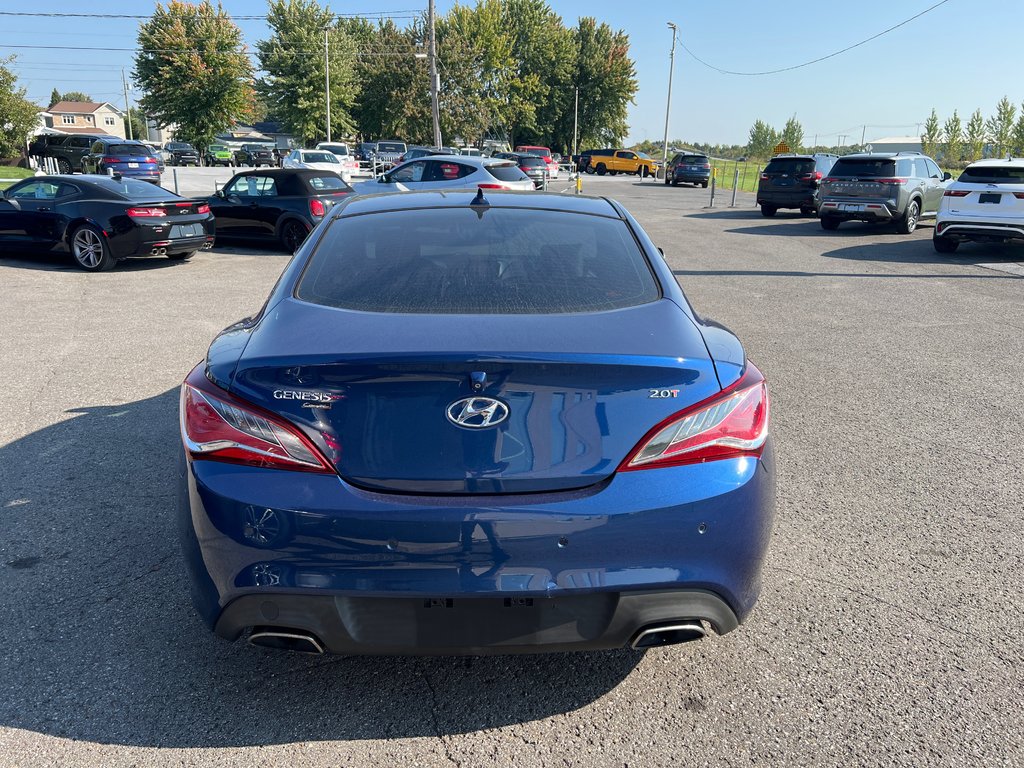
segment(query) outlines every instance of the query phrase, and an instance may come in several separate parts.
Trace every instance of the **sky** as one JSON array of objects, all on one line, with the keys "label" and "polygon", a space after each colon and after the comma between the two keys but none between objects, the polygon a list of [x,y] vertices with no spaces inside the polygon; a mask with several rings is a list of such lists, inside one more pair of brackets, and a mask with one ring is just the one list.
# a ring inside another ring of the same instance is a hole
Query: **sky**
[{"label": "sky", "polygon": [[[794,114],[804,128],[806,142],[839,145],[892,136],[916,135],[934,107],[943,122],[956,109],[964,122],[976,108],[988,117],[1004,94],[1020,108],[1024,95],[1022,80],[1024,0],[859,0],[851,4],[745,0],[628,3],[621,0],[549,0],[550,7],[571,27],[580,15],[590,15],[628,34],[639,87],[629,111],[628,145],[645,139],[660,140],[664,133],[672,34],[667,22],[678,25],[669,131],[670,140],[745,145],[752,124],[759,119],[779,129]],[[2,15],[12,13],[150,14],[155,4],[142,0],[41,0],[31,5],[19,0],[0,0],[0,56],[18,55],[14,68],[30,99],[45,106],[54,87],[62,91],[79,90],[122,108],[121,69],[131,76],[131,52],[82,50],[88,48],[133,48],[139,20],[111,18],[62,18]],[[354,0],[326,3],[338,14],[393,15],[400,26],[426,7],[426,0]],[[725,74],[715,69],[749,74],[794,67],[855,45],[938,4],[934,9],[884,35],[826,60],[780,73],[760,75]],[[267,7],[263,0],[221,0],[231,16],[261,16]],[[269,34],[264,20],[236,20],[250,46]],[[454,2],[437,0],[437,11],[444,14]]]}]

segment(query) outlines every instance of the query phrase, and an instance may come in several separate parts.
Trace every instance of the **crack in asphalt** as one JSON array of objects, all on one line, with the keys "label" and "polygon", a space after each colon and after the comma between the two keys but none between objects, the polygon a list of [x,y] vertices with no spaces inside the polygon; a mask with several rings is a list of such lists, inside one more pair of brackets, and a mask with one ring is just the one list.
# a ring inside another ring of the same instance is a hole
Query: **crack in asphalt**
[{"label": "crack in asphalt", "polygon": [[435,734],[444,747],[446,759],[459,768],[461,768],[461,762],[456,759],[452,753],[448,740],[446,739],[441,730],[437,714],[439,703],[436,690],[428,675],[425,670],[421,669],[420,675],[430,693],[431,701],[430,715]]}]

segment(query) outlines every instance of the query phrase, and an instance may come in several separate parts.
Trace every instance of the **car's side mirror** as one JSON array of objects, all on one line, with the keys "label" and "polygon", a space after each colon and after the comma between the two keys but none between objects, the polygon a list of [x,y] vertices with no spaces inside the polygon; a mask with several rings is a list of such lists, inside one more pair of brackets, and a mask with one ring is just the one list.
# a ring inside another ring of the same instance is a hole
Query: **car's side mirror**
[{"label": "car's side mirror", "polygon": [[657,247],[658,252],[664,257],[665,255],[665,253],[662,247]]},{"label": "car's side mirror", "polygon": [[389,177],[385,174],[383,174],[378,177],[378,183],[389,183],[390,181]]},{"label": "car's side mirror", "polygon": [[947,181],[951,179],[952,179],[952,174],[949,172],[945,172],[943,175],[943,181]]},{"label": "car's side mirror", "polygon": [[223,199],[225,198],[225,194],[223,189],[217,189],[214,194],[214,196]]}]

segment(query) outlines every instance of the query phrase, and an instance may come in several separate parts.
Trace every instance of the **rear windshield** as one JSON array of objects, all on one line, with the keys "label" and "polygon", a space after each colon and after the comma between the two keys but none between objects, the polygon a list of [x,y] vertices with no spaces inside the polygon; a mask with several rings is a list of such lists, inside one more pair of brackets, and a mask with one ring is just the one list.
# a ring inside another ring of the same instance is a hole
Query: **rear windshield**
[{"label": "rear windshield", "polygon": [[765,173],[777,173],[795,175],[811,173],[815,171],[815,162],[813,159],[791,158],[775,158],[770,161],[765,169]]},{"label": "rear windshield", "polygon": [[548,148],[528,146],[519,147],[519,151],[544,157],[550,157],[550,151]]},{"label": "rear windshield", "polygon": [[520,165],[528,167],[547,167],[547,164],[543,158],[535,155],[527,155],[520,158]]},{"label": "rear windshield", "polygon": [[895,159],[852,159],[840,158],[830,170],[830,176],[841,176],[889,178],[895,176]]},{"label": "rear windshield", "polygon": [[318,148],[325,151],[330,152],[336,155],[348,155],[348,149],[346,145],[334,144],[326,144],[319,147]]},{"label": "rear windshield", "polygon": [[1024,166],[975,166],[966,168],[959,177],[958,181],[974,183],[1013,184],[1024,184]]},{"label": "rear windshield", "polygon": [[329,152],[306,152],[301,155],[301,162],[318,163],[337,163],[338,161],[336,156]]},{"label": "rear windshield", "polygon": [[546,210],[491,208],[479,213],[469,207],[377,213],[336,219],[313,254],[295,293],[298,298],[322,305],[368,312],[435,314],[555,314],[609,310],[656,301],[661,295],[645,258],[625,222],[616,219]]},{"label": "rear windshield", "polygon": [[109,155],[149,156],[153,152],[149,148],[141,145],[129,144],[109,144],[105,149],[105,153]]},{"label": "rear windshield", "polygon": [[395,152],[402,153],[406,151],[406,146],[404,143],[390,142],[379,142],[376,146],[378,152],[386,153]]},{"label": "rear windshield", "polygon": [[708,160],[707,156],[693,155],[682,155],[677,160],[678,163],[691,164],[706,164]]},{"label": "rear windshield", "polygon": [[502,181],[515,181],[528,180],[526,174],[512,161],[507,163],[493,163],[486,166],[488,173],[495,178]]},{"label": "rear windshield", "polygon": [[117,180],[112,177],[102,178],[91,177],[90,182],[96,186],[123,196],[132,200],[156,201],[161,200],[179,200],[183,198],[167,190],[157,187],[150,183],[124,178]]},{"label": "rear windshield", "polygon": [[348,192],[352,188],[338,176],[331,174],[326,174],[322,176],[315,176],[307,177],[307,182],[312,188],[318,192]]}]

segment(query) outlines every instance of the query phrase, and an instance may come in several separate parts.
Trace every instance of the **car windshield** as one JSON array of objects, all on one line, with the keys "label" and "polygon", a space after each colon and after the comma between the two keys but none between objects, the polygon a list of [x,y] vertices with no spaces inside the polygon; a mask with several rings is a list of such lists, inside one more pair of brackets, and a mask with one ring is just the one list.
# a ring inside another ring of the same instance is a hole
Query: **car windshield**
[{"label": "car windshield", "polygon": [[297,288],[296,297],[316,304],[367,312],[435,314],[555,314],[609,310],[656,301],[661,295],[645,258],[625,222],[617,219],[555,211],[493,207],[481,213],[467,207],[441,209],[394,211],[335,219],[314,252]]},{"label": "car windshield", "polygon": [[770,161],[765,169],[765,173],[775,173],[791,175],[798,175],[802,174],[813,173],[815,169],[815,160],[808,158],[775,158]]},{"label": "car windshield", "polygon": [[170,143],[166,145],[168,150],[175,150],[180,151],[185,150],[194,151],[194,148],[190,144],[184,143]]},{"label": "car windshield", "polygon": [[959,176],[958,181],[971,183],[1006,184],[1024,184],[1024,166],[1006,166],[968,166]]},{"label": "car windshield", "polygon": [[151,150],[143,145],[131,144],[109,144],[105,149],[105,153],[109,155],[148,156],[151,154]]},{"label": "car windshield", "polygon": [[150,183],[124,178],[104,177],[98,178],[92,176],[90,180],[92,184],[103,189],[117,194],[131,200],[160,201],[184,199],[167,190],[157,187]]},{"label": "car windshield", "polygon": [[317,148],[337,155],[348,155],[348,149],[346,145],[338,144],[323,144]]},{"label": "car windshield", "polygon": [[642,158],[643,159],[651,159],[651,157],[647,154],[643,152],[637,152],[638,157]]},{"label": "car windshield", "polygon": [[874,158],[840,158],[830,171],[830,176],[839,177],[892,178],[895,174],[895,159],[887,158],[878,159]]},{"label": "car windshield", "polygon": [[222,152],[227,150],[226,146],[220,145],[210,145],[209,149],[212,152]]},{"label": "car windshield", "polygon": [[329,152],[307,152],[301,154],[300,158],[302,162],[313,163],[332,163],[337,164],[339,162],[336,156]]},{"label": "car windshield", "polygon": [[243,145],[242,149],[250,152],[255,151],[262,151],[266,148],[261,145],[247,144],[248,145]]},{"label": "car windshield", "polygon": [[396,142],[379,142],[376,146],[378,152],[385,153],[402,153],[406,151],[406,146],[404,143]]}]

